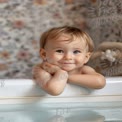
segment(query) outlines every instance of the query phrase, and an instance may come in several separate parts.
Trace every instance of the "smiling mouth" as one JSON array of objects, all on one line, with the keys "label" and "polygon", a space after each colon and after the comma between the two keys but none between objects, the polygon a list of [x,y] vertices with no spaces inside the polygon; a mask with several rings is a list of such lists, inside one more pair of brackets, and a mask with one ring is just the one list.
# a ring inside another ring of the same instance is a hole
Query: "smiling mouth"
[{"label": "smiling mouth", "polygon": [[73,64],[75,63],[71,63],[65,62],[67,63],[61,63],[64,64]]},{"label": "smiling mouth", "polygon": [[62,63],[62,66],[70,66],[74,64],[75,63]]}]

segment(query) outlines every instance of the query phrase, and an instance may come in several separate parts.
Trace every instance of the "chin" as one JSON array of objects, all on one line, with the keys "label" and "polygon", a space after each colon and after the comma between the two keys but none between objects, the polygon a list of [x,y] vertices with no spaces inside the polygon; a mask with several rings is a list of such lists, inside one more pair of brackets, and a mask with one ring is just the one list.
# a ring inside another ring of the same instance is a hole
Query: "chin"
[{"label": "chin", "polygon": [[64,70],[68,72],[72,71],[74,68],[61,68]]}]

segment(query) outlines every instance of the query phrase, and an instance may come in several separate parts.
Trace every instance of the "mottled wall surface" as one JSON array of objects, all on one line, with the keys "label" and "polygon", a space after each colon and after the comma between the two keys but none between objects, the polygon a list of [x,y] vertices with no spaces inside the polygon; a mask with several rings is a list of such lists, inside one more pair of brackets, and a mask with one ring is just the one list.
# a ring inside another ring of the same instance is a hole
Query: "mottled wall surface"
[{"label": "mottled wall surface", "polygon": [[[36,63],[40,62],[39,55],[38,50],[39,52],[39,39],[42,33],[49,28],[54,27],[65,25],[72,25],[81,28],[85,29],[91,36],[94,41],[97,53],[97,47],[103,42],[109,41],[112,42],[117,42],[122,43],[122,0],[104,0],[106,1],[100,0],[62,0],[0,0],[0,78],[32,78],[32,68]],[[96,69],[101,72],[105,75],[115,75],[113,74],[109,74],[105,73],[103,68],[98,66],[102,62],[96,60],[100,59],[101,55],[92,59],[95,59],[91,61],[91,65],[95,66]],[[115,65],[115,60],[110,61],[107,59],[103,59],[102,61],[108,60],[113,67],[113,62]],[[121,54],[120,56],[119,67],[122,67]],[[119,49],[117,45],[112,45],[120,51]],[[94,65],[93,61],[97,61],[97,65]],[[103,53],[106,54],[105,50],[102,50]],[[120,70],[118,74],[120,75],[122,71]],[[117,58],[114,55],[113,58]],[[111,49],[109,52],[111,53]],[[110,69],[110,65],[109,66]]]}]

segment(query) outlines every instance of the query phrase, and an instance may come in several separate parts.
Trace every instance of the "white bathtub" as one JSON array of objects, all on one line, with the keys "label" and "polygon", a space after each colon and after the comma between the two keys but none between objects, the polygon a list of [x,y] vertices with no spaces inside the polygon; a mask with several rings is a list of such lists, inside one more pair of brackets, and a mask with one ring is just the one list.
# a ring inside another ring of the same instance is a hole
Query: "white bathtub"
[{"label": "white bathtub", "polygon": [[95,90],[87,89],[73,85],[67,84],[66,88],[62,94],[58,96],[54,97],[49,95],[40,89],[32,80],[28,79],[8,79],[0,80],[0,122],[5,122],[9,121],[14,122],[22,122],[20,121],[27,122],[78,122],[82,122],[80,121],[87,122],[108,122],[122,122],[122,115],[121,117],[122,109],[122,77],[115,77],[113,78],[106,78],[107,82],[106,86],[102,89],[98,90]]},{"label": "white bathtub", "polygon": [[118,102],[119,103],[115,105],[122,105],[122,77],[107,77],[106,80],[107,81],[106,86],[102,89],[96,90],[88,89],[81,87],[69,84],[68,83],[64,91],[61,95],[57,96],[52,96],[46,93],[42,90],[30,79],[0,79],[0,104],[16,104],[31,103],[35,103],[35,102],[40,104],[45,103],[85,103],[85,105],[89,105],[91,103],[97,103],[96,106],[99,103],[108,103],[108,105],[110,105],[109,103],[112,102],[112,104],[116,102]]}]

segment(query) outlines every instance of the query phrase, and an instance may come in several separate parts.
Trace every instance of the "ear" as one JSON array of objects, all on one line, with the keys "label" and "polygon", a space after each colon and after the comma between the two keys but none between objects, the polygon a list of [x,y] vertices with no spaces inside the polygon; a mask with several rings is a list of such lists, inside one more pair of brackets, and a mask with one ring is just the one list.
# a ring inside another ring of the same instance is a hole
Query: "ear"
[{"label": "ear", "polygon": [[40,51],[40,57],[44,60],[46,60],[46,53],[45,49],[41,48]]},{"label": "ear", "polygon": [[87,52],[84,63],[86,64],[89,60],[92,54],[91,52]]}]

